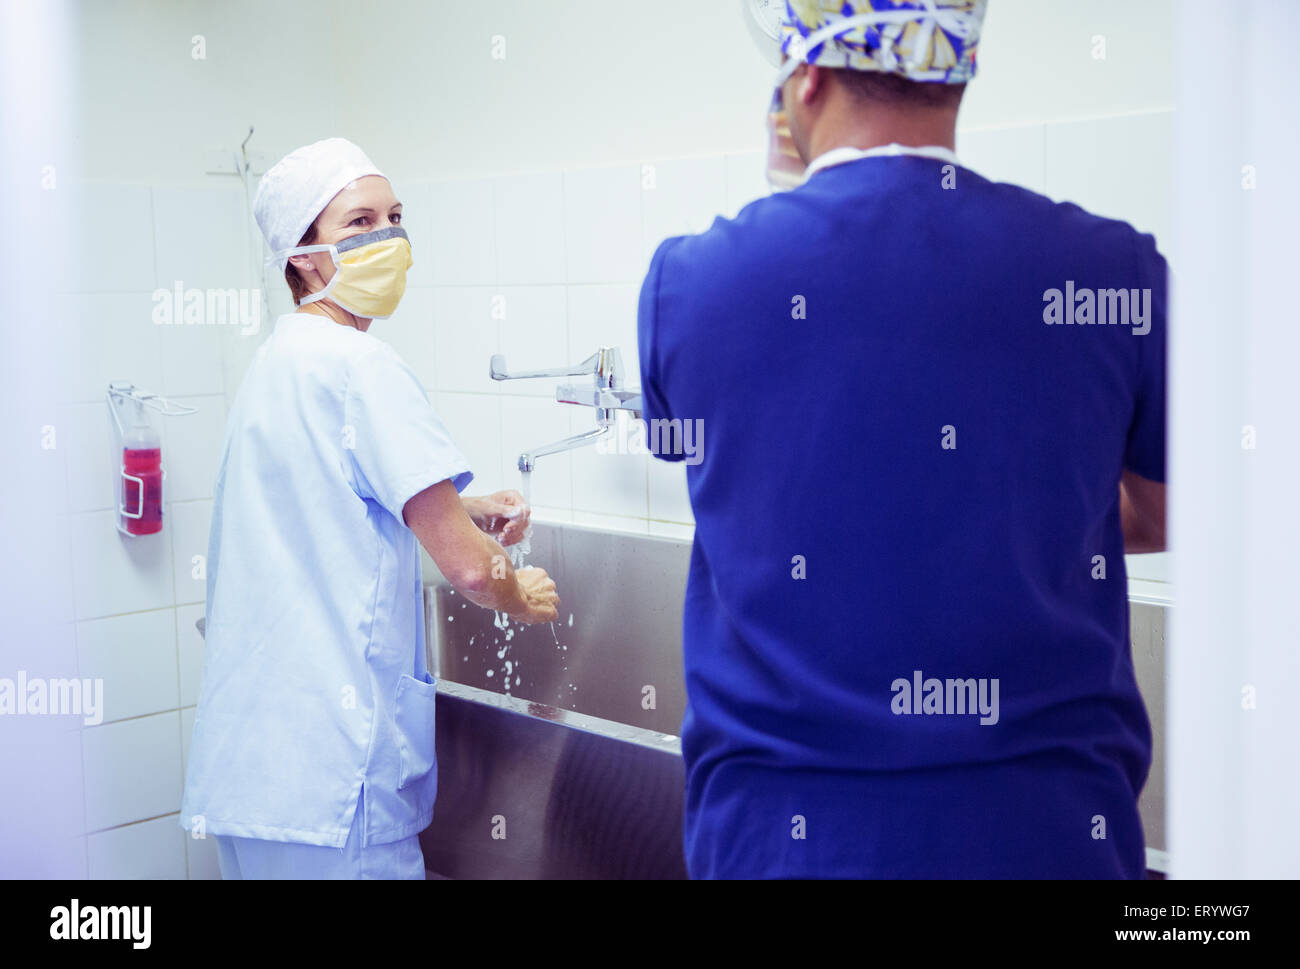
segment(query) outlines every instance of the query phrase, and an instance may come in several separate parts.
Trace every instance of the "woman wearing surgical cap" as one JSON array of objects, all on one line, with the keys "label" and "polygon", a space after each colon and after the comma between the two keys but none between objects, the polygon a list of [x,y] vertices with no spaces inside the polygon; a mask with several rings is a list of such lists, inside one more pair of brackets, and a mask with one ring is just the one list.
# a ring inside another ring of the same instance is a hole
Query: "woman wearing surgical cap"
[{"label": "woman wearing surgical cap", "polygon": [[528,525],[528,509],[515,491],[482,498],[460,497],[473,476],[411,371],[388,345],[368,333],[372,320],[389,318],[400,302],[412,256],[399,202],[388,180],[356,145],[336,137],[296,149],[265,174],[254,201],[255,216],[296,303],[256,354],[232,407],[216,487],[209,543],[205,659],[180,821],[196,837],[216,836],[220,866],[225,878],[424,878],[418,835],[431,822],[437,784],[434,737],[435,682],[426,669],[418,539],[454,587],[473,602],[529,624],[557,618],[555,585],[540,568],[514,572],[502,547],[519,541]]}]

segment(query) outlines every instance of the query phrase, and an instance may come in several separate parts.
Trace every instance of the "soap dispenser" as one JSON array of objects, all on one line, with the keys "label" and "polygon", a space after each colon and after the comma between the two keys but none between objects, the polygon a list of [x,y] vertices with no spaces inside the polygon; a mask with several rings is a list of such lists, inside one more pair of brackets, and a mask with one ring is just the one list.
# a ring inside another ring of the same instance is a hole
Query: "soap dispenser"
[{"label": "soap dispenser", "polygon": [[196,408],[178,404],[124,382],[110,383],[107,397],[112,423],[116,505],[115,526],[124,536],[137,537],[159,533],[163,527],[163,484],[166,474],[162,466],[161,438],[149,411],[166,416],[177,416],[196,413]]},{"label": "soap dispenser", "polygon": [[143,408],[137,402],[135,420],[123,435],[121,477],[119,489],[119,529],[131,535],[143,535],[157,533],[162,529],[162,494],[163,474],[161,460],[161,443],[158,433],[145,416]]}]

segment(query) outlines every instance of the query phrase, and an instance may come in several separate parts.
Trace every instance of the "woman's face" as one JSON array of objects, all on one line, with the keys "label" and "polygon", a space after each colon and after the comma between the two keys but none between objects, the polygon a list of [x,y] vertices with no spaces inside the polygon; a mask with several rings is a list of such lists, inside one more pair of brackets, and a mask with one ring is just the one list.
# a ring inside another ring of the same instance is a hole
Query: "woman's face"
[{"label": "woman's face", "polygon": [[[402,204],[396,199],[388,179],[378,175],[370,175],[354,180],[336,195],[317,218],[315,244],[335,244],[346,238],[401,224]],[[323,288],[330,281],[336,270],[329,251],[290,257],[313,293]]]}]

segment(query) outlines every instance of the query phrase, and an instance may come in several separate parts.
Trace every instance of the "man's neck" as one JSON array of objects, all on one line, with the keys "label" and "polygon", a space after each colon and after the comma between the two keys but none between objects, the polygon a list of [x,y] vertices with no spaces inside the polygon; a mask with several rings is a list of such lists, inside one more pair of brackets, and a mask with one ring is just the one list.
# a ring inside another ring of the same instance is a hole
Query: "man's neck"
[{"label": "man's neck", "polygon": [[936,112],[924,114],[874,111],[869,117],[863,112],[839,118],[825,118],[810,135],[808,163],[835,148],[847,147],[864,150],[896,143],[908,147],[937,146],[955,150],[956,113]]}]

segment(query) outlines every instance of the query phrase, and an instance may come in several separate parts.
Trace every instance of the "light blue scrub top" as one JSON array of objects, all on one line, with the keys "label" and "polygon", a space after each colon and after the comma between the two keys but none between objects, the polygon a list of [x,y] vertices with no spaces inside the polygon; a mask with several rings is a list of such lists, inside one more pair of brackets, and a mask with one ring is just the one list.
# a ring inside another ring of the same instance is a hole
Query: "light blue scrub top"
[{"label": "light blue scrub top", "polygon": [[383,844],[416,834],[430,824],[436,793],[434,680],[426,671],[419,545],[401,515],[408,498],[447,478],[461,491],[473,477],[414,375],[390,346],[375,337],[316,315],[293,313],[278,318],[273,334],[255,355],[230,414],[216,486],[208,553],[205,657],[180,819],[187,831],[200,822],[207,833],[339,847],[344,846],[364,784],[364,844]]}]

